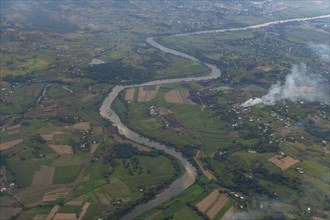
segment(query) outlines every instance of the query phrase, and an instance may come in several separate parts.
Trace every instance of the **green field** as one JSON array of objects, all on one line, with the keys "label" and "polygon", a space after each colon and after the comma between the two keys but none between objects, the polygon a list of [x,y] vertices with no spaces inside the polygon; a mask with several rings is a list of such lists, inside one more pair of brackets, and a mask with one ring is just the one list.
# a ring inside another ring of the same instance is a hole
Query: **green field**
[{"label": "green field", "polygon": [[197,62],[189,61],[186,59],[174,56],[170,56],[168,60],[169,65],[168,65],[164,68],[156,72],[157,76],[156,78],[171,78],[188,77],[206,75],[209,71],[209,69],[205,66]]},{"label": "green field", "polygon": [[182,215],[187,214],[192,218],[190,219],[204,219],[196,213],[190,205],[189,206],[186,204],[193,204],[202,198],[207,195],[201,187],[196,184],[195,184],[190,187],[183,193],[181,194],[177,197],[166,202],[157,208],[152,209],[141,215],[136,219],[143,219],[150,215],[158,210],[162,210],[161,214],[156,217],[155,219],[163,219],[173,217],[176,219],[180,219],[180,216],[184,216]]},{"label": "green field", "polygon": [[153,157],[140,156],[136,158],[139,160],[142,170],[142,174],[134,174],[132,177],[125,168],[121,165],[117,168],[113,174],[113,178],[118,178],[128,185],[131,189],[132,188],[151,186],[157,184],[163,183],[163,182],[172,178],[174,173],[174,169],[170,162],[166,157],[162,156],[157,157],[153,158]]},{"label": "green field", "polygon": [[82,166],[80,165],[75,165],[71,166],[60,166],[56,167],[53,179],[53,183],[56,184],[70,183],[74,181],[79,174],[82,168]]},{"label": "green field", "polygon": [[[313,73],[328,75],[328,63],[322,61],[311,45],[329,45],[329,25],[327,19],[272,25],[265,28],[209,34],[168,37],[173,34],[238,27],[283,19],[321,15],[329,12],[329,1],[267,1],[263,2],[245,1],[236,2],[226,1],[127,1],[87,2],[26,1],[1,1],[1,8],[0,132],[1,143],[22,138],[23,143],[0,153],[0,167],[1,183],[18,201],[7,206],[24,207],[14,219],[33,219],[40,213],[39,219],[45,219],[54,204],[61,204],[60,212],[79,213],[82,205],[63,205],[71,201],[92,203],[84,219],[115,219],[134,203],[151,197],[182,173],[176,160],[157,151],[138,151],[126,140],[118,135],[110,122],[100,116],[99,109],[105,97],[115,85],[134,84],[160,79],[205,75],[210,71],[205,65],[163,52],[147,43],[146,38],[152,36],[162,45],[192,55],[204,62],[218,66],[222,74],[220,78],[205,82],[181,83],[162,85],[155,99],[147,102],[138,102],[138,87],[134,92],[134,101],[129,104],[123,100],[124,92],[115,100],[113,107],[125,124],[138,133],[173,147],[193,162],[197,149],[201,153],[199,159],[203,167],[213,173],[217,180],[209,181],[199,170],[196,182],[182,194],[141,215],[138,219],[143,219],[159,210],[160,214],[154,219],[206,219],[196,209],[195,204],[217,187],[228,193],[234,191],[246,199],[233,198],[214,218],[218,219],[234,204],[240,214],[253,214],[252,219],[274,218],[281,219],[328,219],[330,215],[329,208],[329,122],[329,105],[318,102],[298,102],[284,101],[272,106],[255,106],[249,109],[241,109],[239,104],[250,98],[264,96],[272,84],[284,81],[293,64],[305,63]],[[174,89],[189,91],[198,90],[205,106],[173,104],[165,102],[164,95]],[[40,186],[31,186],[35,173],[43,166],[56,167],[52,185]],[[282,152],[300,162],[284,171],[267,160]],[[61,155],[50,149],[49,144],[60,144],[73,146],[73,155]],[[160,116],[150,116],[147,109],[152,105],[164,112],[170,112],[166,120]],[[64,196],[49,202],[42,201],[44,196],[57,190],[64,190]],[[79,122],[91,122],[91,132],[73,129],[72,125]],[[45,85],[51,85],[41,103],[36,103]],[[39,135],[50,135],[54,132],[61,132],[46,141]],[[91,153],[89,146],[95,143],[100,144],[95,153]],[[93,59],[100,59],[104,64],[89,65]],[[168,121],[172,121],[172,125],[167,127]],[[243,205],[244,209],[240,210],[238,205]],[[9,185],[14,182],[18,187]]]},{"label": "green field", "polygon": [[52,208],[52,206],[45,206],[43,207],[36,207],[32,209],[26,210],[24,213],[20,212],[19,216],[17,218],[18,220],[33,219],[37,214],[44,215],[43,217],[46,218],[51,210]]},{"label": "green field", "polygon": [[4,114],[17,114],[22,113],[35,105],[36,102],[38,97],[41,93],[42,87],[43,89],[43,84],[29,84],[31,85],[24,86],[20,86],[9,91],[9,89],[0,92],[2,100],[3,98],[7,100],[7,102],[3,103],[4,102],[0,102],[1,113]]},{"label": "green field", "polygon": [[[227,130],[224,126],[220,124],[218,119],[213,114],[209,108],[203,109],[198,105],[186,105],[165,103],[164,94],[177,86],[173,85],[163,85],[158,92],[156,99],[149,102],[143,103],[134,102],[128,105],[118,99],[113,103],[114,107],[124,119],[128,121],[128,125],[135,130],[147,136],[155,138],[175,145],[182,148],[185,145],[190,145],[204,149],[207,154],[214,152],[216,150],[225,146],[232,141],[227,137]],[[160,117],[150,117],[147,113],[147,108],[152,105],[154,105],[158,108],[169,109],[173,114],[176,120],[182,124],[185,130],[183,136],[172,130],[164,128],[164,123]]]}]

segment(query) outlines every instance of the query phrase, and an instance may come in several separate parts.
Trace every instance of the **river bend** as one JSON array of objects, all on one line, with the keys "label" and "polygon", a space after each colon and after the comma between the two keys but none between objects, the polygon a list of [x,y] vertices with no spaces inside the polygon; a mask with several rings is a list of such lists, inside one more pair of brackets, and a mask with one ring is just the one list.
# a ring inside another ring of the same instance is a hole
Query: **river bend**
[{"label": "river bend", "polygon": [[[113,126],[117,127],[119,133],[127,138],[136,142],[156,149],[161,150],[177,159],[185,169],[185,173],[169,185],[170,186],[160,193],[153,199],[145,203],[138,205],[131,211],[121,218],[125,220],[131,220],[144,212],[155,207],[168,200],[176,196],[185,190],[194,183],[197,175],[196,170],[188,160],[182,156],[182,154],[162,144],[142,136],[126,127],[121,121],[119,117],[111,107],[111,105],[120,92],[127,88],[145,86],[164,84],[180,82],[184,82],[214,79],[220,77],[221,71],[214,65],[206,63],[203,63],[198,59],[192,56],[166,47],[155,41],[153,37],[146,38],[146,40],[150,45],[166,53],[168,53],[191,60],[195,62],[199,62],[205,65],[211,70],[208,76],[195,77],[179,78],[159,80],[152,81],[140,84],[128,85],[123,86],[119,85],[115,86],[105,99],[100,109],[100,114],[111,122]],[[257,25],[253,25],[245,27],[203,31],[173,35],[169,37],[185,36],[192,35],[213,33],[233,31],[239,31],[251,29],[262,28],[267,26],[297,21],[304,21],[318,19],[329,18],[330,15],[323,15],[312,17],[300,18],[281,20],[269,22]]]}]

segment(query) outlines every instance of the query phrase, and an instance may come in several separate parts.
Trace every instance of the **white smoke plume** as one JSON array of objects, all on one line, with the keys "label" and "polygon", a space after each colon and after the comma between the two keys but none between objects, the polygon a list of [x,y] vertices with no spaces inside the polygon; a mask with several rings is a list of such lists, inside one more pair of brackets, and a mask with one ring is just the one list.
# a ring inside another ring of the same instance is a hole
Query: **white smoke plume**
[{"label": "white smoke plume", "polygon": [[320,44],[312,42],[311,41],[308,45],[312,51],[316,53],[320,58],[323,61],[327,63],[330,63],[330,50],[329,45],[324,44]]},{"label": "white smoke plume", "polygon": [[325,88],[324,78],[311,73],[307,68],[305,64],[298,65],[292,65],[291,73],[287,75],[284,84],[279,83],[272,85],[267,94],[259,98],[250,99],[240,105],[243,107],[247,107],[252,106],[257,104],[272,105],[281,100],[302,101],[318,101],[329,102],[327,92],[327,88]]}]

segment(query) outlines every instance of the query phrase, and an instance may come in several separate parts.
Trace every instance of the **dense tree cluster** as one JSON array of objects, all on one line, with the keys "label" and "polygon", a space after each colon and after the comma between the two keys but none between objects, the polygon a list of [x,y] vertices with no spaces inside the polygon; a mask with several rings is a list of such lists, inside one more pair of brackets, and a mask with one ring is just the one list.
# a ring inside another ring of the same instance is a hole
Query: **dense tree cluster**
[{"label": "dense tree cluster", "polygon": [[32,79],[32,76],[29,74],[25,74],[27,75],[6,75],[3,79],[3,80],[8,82],[12,84],[13,83],[23,83],[27,81]]},{"label": "dense tree cluster", "polygon": [[31,136],[28,141],[27,146],[32,149],[32,154],[35,156],[40,156],[44,155],[44,154],[43,150],[46,144],[46,141],[39,135],[41,134],[35,134]]},{"label": "dense tree cluster", "polygon": [[87,77],[88,77],[97,81],[98,82],[102,83],[110,81],[114,83],[125,84],[133,83],[131,82],[137,83],[145,81],[151,78],[152,76],[149,72],[141,68],[138,68],[125,64],[119,60],[112,62],[103,64],[95,65],[88,67],[86,71],[87,73]]}]

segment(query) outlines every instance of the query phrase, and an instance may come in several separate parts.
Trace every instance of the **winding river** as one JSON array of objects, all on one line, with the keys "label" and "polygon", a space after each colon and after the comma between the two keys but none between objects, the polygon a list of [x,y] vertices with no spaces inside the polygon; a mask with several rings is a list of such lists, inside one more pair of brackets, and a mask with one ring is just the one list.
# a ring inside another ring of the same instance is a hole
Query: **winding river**
[{"label": "winding river", "polygon": [[[113,109],[111,109],[111,105],[120,92],[127,88],[136,87],[182,82],[216,79],[221,76],[221,71],[214,65],[202,62],[196,58],[187,54],[165,47],[156,42],[153,37],[149,37],[146,41],[152,46],[166,53],[168,53],[191,60],[195,62],[199,62],[207,66],[210,70],[210,74],[206,76],[157,80],[139,84],[121,86],[123,85],[115,86],[113,89],[105,99],[100,109],[100,114],[111,122],[114,126],[118,128],[119,133],[125,136],[126,138],[153,148],[161,150],[177,159],[181,163],[185,170],[184,174],[170,184],[170,186],[160,193],[156,195],[156,198],[137,206],[130,212],[121,218],[129,220],[134,218],[146,211],[157,206],[166,201],[176,196],[185,190],[194,183],[197,174],[195,169],[189,161],[178,152],[171,148],[142,136],[126,127],[121,121],[119,117]],[[304,18],[299,18],[274,21],[257,25],[253,25],[245,27],[204,31],[173,35],[170,37],[186,36],[191,35],[213,33],[232,31],[239,31],[260,28],[272,25],[286,23],[296,21],[303,21],[326,18],[330,18],[330,15],[322,15],[324,16],[319,16]]]}]

